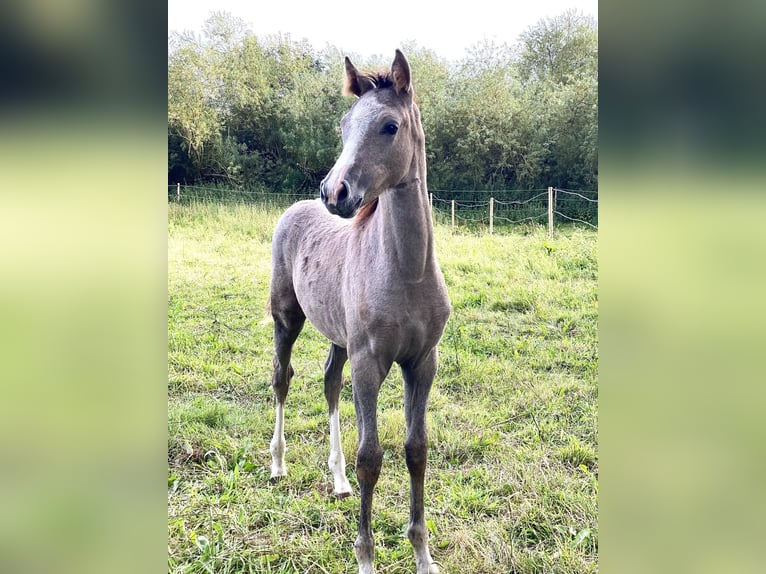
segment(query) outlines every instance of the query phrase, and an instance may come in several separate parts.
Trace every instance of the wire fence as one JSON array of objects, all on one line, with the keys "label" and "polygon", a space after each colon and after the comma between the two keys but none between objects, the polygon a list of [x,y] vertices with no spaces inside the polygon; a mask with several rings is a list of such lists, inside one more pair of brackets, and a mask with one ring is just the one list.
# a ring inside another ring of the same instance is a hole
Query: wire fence
[{"label": "wire fence", "polygon": [[[487,229],[491,234],[497,226],[528,224],[548,224],[551,235],[554,225],[567,224],[598,229],[598,190],[578,190],[550,187],[540,189],[522,190],[431,190],[430,195],[433,217],[437,222],[449,225],[453,228],[464,227]],[[302,199],[316,199],[318,193],[274,193],[262,190],[252,191],[229,189],[219,187],[175,184],[168,186],[168,201],[176,203],[210,202],[227,203],[255,203],[280,208],[284,208]]]}]

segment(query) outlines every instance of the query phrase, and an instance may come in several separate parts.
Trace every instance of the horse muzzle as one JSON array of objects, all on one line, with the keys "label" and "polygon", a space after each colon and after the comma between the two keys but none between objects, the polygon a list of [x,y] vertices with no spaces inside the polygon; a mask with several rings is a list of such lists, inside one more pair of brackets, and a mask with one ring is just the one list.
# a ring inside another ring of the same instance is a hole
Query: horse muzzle
[{"label": "horse muzzle", "polygon": [[337,215],[344,218],[349,218],[355,215],[362,202],[362,197],[353,198],[350,193],[350,187],[347,181],[343,180],[336,183],[334,187],[330,185],[327,177],[320,183],[320,197],[323,203],[330,213]]}]

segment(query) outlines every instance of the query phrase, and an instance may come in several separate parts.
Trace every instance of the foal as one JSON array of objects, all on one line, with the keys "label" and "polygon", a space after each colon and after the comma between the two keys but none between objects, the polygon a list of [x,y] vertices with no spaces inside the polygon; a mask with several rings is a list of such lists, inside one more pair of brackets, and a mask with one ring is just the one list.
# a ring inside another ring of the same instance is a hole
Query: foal
[{"label": "foal", "polygon": [[354,547],[360,574],[373,574],[374,545],[371,524],[372,495],[381,469],[383,454],[378,438],[377,405],[379,390],[394,361],[400,365],[403,374],[406,429],[405,451],[411,486],[408,536],[414,548],[418,574],[439,574],[428,548],[428,533],[424,517],[424,483],[427,453],[425,415],[429,393],[437,367],[437,346],[451,311],[445,283],[435,257],[433,230],[427,191],[424,135],[412,88],[409,64],[398,49],[389,73],[361,74],[349,60],[345,59],[345,93],[359,97],[340,123],[344,150],[320,186],[320,199],[296,203],[283,214],[273,234],[270,303],[274,324],[275,359],[272,384],[276,399],[276,422],[270,449],[272,456],[271,477],[285,476],[284,404],[293,372],[290,362],[292,347],[307,319],[332,342],[325,368],[324,387],[330,415],[330,454],[328,462],[337,497],[351,494],[341,444],[338,404],[344,363],[350,359],[359,442],[355,469],[362,495],[358,534]]}]

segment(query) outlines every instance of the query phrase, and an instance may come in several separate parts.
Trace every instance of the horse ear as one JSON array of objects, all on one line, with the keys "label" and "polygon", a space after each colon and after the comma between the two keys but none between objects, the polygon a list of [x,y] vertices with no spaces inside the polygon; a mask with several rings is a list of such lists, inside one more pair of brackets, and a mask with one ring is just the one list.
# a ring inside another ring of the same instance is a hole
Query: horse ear
[{"label": "horse ear", "polygon": [[367,77],[359,73],[348,57],[345,57],[345,79],[343,91],[343,95],[355,95],[360,98],[365,92],[375,87],[373,82]]},{"label": "horse ear", "polygon": [[411,92],[411,77],[409,64],[403,53],[398,49],[396,49],[395,58],[392,65],[391,71],[391,75],[394,81],[395,90],[399,94]]}]

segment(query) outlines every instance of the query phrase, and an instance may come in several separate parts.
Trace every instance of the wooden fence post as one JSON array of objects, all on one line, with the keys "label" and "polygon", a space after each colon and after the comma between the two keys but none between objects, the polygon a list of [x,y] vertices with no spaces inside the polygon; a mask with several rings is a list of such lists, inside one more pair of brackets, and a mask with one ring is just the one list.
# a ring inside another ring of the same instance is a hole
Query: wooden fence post
[{"label": "wooden fence post", "polygon": [[433,193],[429,193],[429,201],[431,213],[432,223],[433,225],[435,222],[434,212],[433,209]]},{"label": "wooden fence post", "polygon": [[548,226],[549,238],[553,238],[553,220],[554,202],[553,187],[548,187]]},{"label": "wooden fence post", "polygon": [[452,231],[454,234],[455,228],[455,199],[451,200],[451,215]]},{"label": "wooden fence post", "polygon": [[493,227],[494,207],[494,201],[493,197],[490,197],[489,204],[489,233],[493,235]]},{"label": "wooden fence post", "polygon": [[180,202],[180,183],[177,183],[177,191],[176,196],[177,202]]}]

